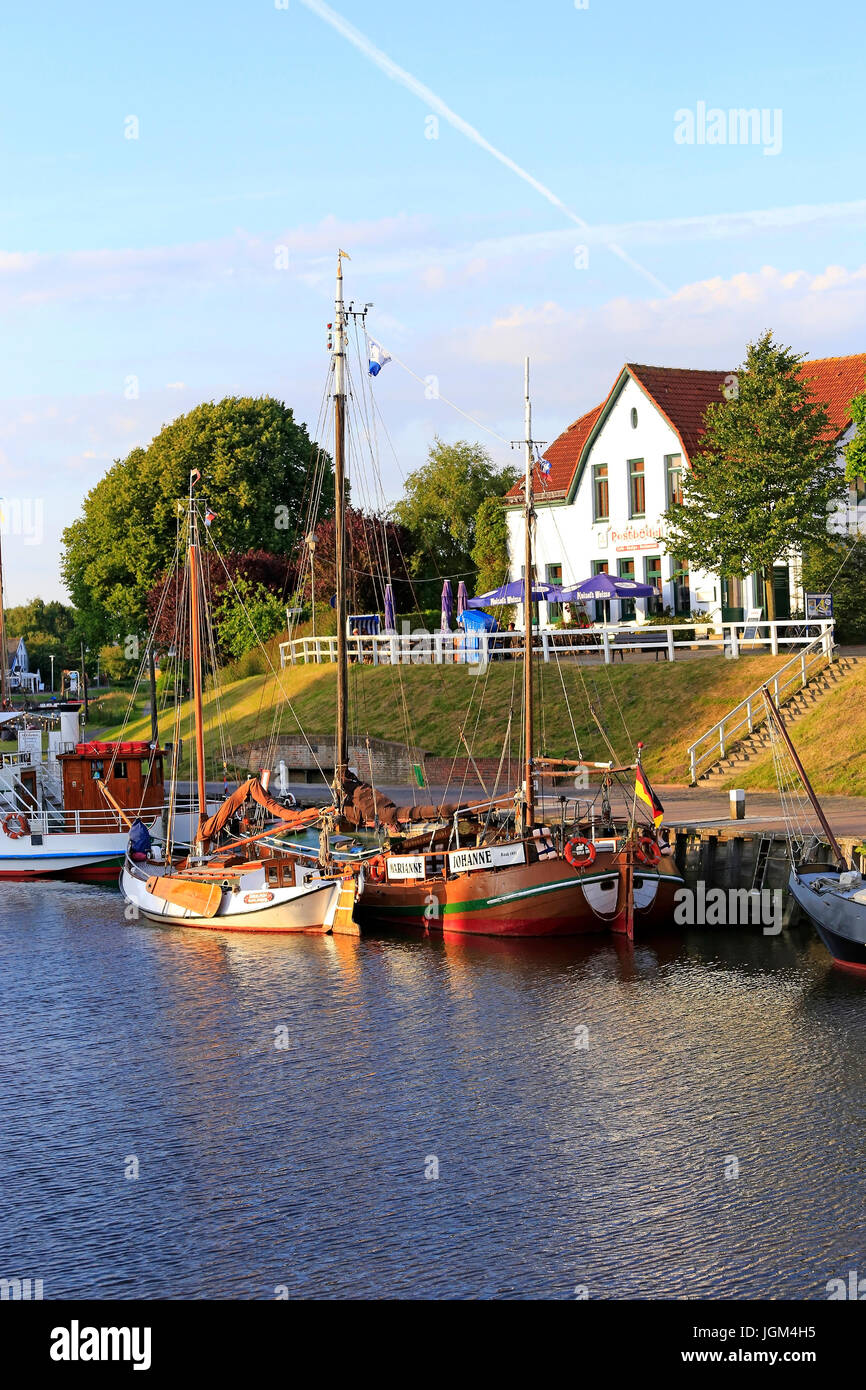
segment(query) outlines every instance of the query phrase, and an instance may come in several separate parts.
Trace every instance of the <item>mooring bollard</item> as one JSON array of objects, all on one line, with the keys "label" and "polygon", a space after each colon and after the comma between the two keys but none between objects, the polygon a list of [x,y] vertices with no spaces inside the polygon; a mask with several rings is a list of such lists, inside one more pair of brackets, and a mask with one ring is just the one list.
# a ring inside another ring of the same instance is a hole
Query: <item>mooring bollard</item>
[{"label": "mooring bollard", "polygon": [[741,819],[745,818],[745,791],[741,789],[732,789],[729,793],[729,815],[731,819]]}]

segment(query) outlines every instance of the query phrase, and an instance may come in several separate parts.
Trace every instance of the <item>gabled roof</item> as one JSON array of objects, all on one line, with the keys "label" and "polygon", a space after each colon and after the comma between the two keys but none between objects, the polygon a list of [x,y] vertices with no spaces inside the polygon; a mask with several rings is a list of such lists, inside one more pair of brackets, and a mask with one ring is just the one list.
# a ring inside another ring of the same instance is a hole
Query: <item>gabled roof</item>
[{"label": "gabled roof", "polygon": [[[533,469],[533,486],[537,500],[542,502],[562,499],[566,497],[585,444],[603,408],[603,404],[599,404],[571,424],[544,452],[543,456],[551,465],[549,474],[540,473],[538,465]],[[505,498],[506,502],[523,499],[524,483],[522,478],[510,489]]]},{"label": "gabled roof", "polygon": [[[631,378],[662,413],[678,436],[688,461],[698,451],[705,413],[709,405],[723,400],[722,387],[727,377],[736,374],[736,370],[706,370],[675,368],[627,363],[621,371],[606,400],[579,418],[544,451],[552,469],[546,478],[535,469],[534,481],[537,502],[560,500],[573,495],[583,463],[593,439],[626,382]],[[839,438],[851,424],[850,401],[866,387],[866,353],[847,356],[805,360],[800,375],[811,382],[813,396],[826,404],[834,437]],[[521,481],[506,494],[506,501],[517,501],[523,495]]]},{"label": "gabled roof", "polygon": [[851,425],[850,403],[852,398],[862,392],[866,386],[866,352],[843,357],[808,360],[802,364],[801,376],[812,381],[812,395],[826,404],[831,424],[837,438]]},{"label": "gabled roof", "polygon": [[680,438],[685,452],[690,458],[696,450],[700,436],[703,432],[703,420],[707,407],[722,400],[722,386],[730,372],[657,367],[628,363],[626,370],[666,417]]}]

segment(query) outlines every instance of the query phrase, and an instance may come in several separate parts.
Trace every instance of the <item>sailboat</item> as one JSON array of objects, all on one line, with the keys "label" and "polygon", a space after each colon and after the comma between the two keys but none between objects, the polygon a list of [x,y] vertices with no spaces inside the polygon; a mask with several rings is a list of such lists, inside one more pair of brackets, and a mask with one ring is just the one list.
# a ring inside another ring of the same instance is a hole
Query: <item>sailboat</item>
[{"label": "sailboat", "polygon": [[[665,863],[652,826],[616,823],[605,799],[601,815],[554,827],[537,816],[535,782],[546,770],[534,756],[534,709],[531,601],[525,601],[533,583],[533,448],[528,358],[525,364],[525,405],[523,737],[525,760],[522,785],[507,796],[472,804],[399,808],[350,773],[348,753],[348,674],[345,549],[346,353],[348,340],[341,254],[338,258],[333,335],[335,434],[337,677],[337,718],[334,786],[341,826],[350,830],[385,827],[385,841],[367,857],[355,913],[361,926],[418,926],[445,931],[514,937],[570,935],[603,930],[634,936],[635,920],[673,913],[673,888],[683,882],[672,863]],[[636,770],[607,764],[592,765],[609,783],[614,775]]]},{"label": "sailboat", "polygon": [[[332,859],[328,842],[329,817],[317,809],[302,811],[287,808],[270,796],[265,779],[260,775],[248,777],[212,814],[208,814],[204,733],[202,633],[207,620],[201,583],[199,511],[195,490],[201,476],[195,469],[190,475],[186,520],[186,585],[189,597],[190,674],[197,795],[196,830],[188,852],[173,854],[170,830],[164,848],[153,844],[150,834],[140,821],[129,822],[129,838],[120,881],[127,903],[145,920],[205,929],[287,933],[358,932],[352,920],[357,879],[350,868],[341,870]],[[283,830],[305,832],[320,824],[319,850],[285,849],[274,839],[274,826],[254,834],[233,835],[231,829],[247,802],[252,802]],[[178,739],[173,748],[173,784],[177,776]],[[116,806],[108,786],[99,782],[105,800]]]},{"label": "sailboat", "polygon": [[[774,753],[774,764],[784,811],[791,864],[789,891],[814,926],[836,965],[850,971],[866,974],[866,882],[863,875],[849,865],[790,737],[780,710],[766,686],[763,691]],[[796,801],[785,776],[783,761],[777,750],[775,739],[779,740],[814,811],[832,855],[833,864],[823,866],[812,861],[812,854],[820,843],[817,837],[805,835],[795,812]]]}]

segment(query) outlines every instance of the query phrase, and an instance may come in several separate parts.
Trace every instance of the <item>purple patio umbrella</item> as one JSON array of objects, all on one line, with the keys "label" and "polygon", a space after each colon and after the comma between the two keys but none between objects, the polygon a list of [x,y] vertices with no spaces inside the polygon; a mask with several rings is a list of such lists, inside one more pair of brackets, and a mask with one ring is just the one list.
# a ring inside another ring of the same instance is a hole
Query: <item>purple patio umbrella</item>
[{"label": "purple patio umbrella", "polygon": [[450,631],[453,614],[453,594],[450,580],[446,579],[443,584],[441,600],[441,619],[440,626],[443,631]]},{"label": "purple patio umbrella", "polygon": [[458,587],[457,598],[457,617],[458,621],[466,609],[468,602],[468,595],[465,581],[460,580]]},{"label": "purple patio umbrella", "polygon": [[[477,596],[468,601],[468,608],[472,609],[500,605],[511,605],[524,602],[524,579],[519,579]],[[544,601],[548,599],[559,602],[560,592],[555,586],[537,581],[532,585],[531,598],[532,602]]]},{"label": "purple patio umbrella", "polygon": [[395,608],[392,585],[388,583],[385,588],[384,601],[384,622],[385,630],[392,632],[396,630]]},{"label": "purple patio umbrella", "polygon": [[601,573],[574,585],[560,588],[557,594],[558,601],[565,602],[576,600],[602,600],[643,598],[657,595],[658,591],[656,587],[620,577]]}]

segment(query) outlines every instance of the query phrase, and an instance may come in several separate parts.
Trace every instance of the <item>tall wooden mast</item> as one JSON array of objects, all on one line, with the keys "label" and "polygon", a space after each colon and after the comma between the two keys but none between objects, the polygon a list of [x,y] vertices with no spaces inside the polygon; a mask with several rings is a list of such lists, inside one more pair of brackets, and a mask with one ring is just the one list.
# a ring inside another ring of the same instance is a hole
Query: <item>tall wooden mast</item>
[{"label": "tall wooden mast", "polygon": [[338,804],[342,806],[344,797],[343,786],[348,767],[348,687],[346,550],[345,445],[346,421],[346,321],[343,300],[342,259],[345,254],[341,250],[338,254],[333,338],[335,447],[334,454],[335,482],[335,559],[337,638],[337,713],[335,763],[335,793]]},{"label": "tall wooden mast", "polygon": [[195,511],[194,488],[200,477],[198,469],[190,473],[188,524],[189,528],[188,553],[190,604],[191,675],[195,731],[199,819],[196,840],[200,841],[200,827],[207,815],[206,777],[203,730],[202,675],[198,542],[197,521]]},{"label": "tall wooden mast", "polygon": [[3,581],[2,536],[2,526],[0,526],[0,708],[6,708],[8,699],[7,676],[7,661],[6,638]]},{"label": "tall wooden mast", "polygon": [[534,799],[532,758],[534,721],[533,698],[532,627],[533,566],[532,559],[532,524],[533,518],[531,405],[529,386],[529,357],[525,358],[525,492],[524,507],[525,529],[524,590],[524,616],[525,636],[524,659],[524,712],[525,790],[523,808],[524,833],[530,833],[534,822]]}]

